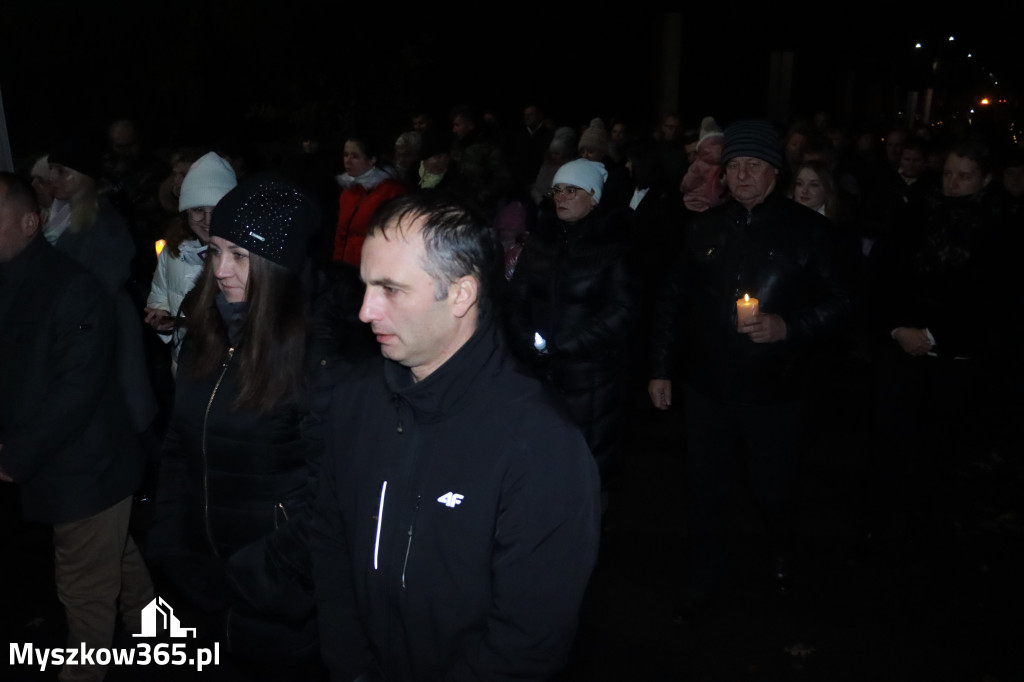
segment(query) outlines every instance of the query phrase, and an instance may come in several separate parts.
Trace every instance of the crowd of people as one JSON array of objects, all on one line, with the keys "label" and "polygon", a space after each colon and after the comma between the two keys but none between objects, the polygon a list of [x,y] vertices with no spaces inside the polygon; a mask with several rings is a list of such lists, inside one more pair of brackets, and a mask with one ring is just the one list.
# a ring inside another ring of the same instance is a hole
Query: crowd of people
[{"label": "crowd of people", "polygon": [[[335,144],[308,135],[277,145],[192,144],[149,157],[135,122],[112,123],[106,148],[87,135],[67,136],[18,174],[0,174],[0,337],[8,351],[0,355],[0,479],[19,484],[25,519],[54,525],[57,588],[68,617],[69,646],[110,647],[117,626],[134,633],[154,592],[149,572],[195,613],[208,640],[228,642],[228,679],[546,679],[565,664],[604,519],[613,514],[632,389],[645,388],[654,409],[678,411],[685,427],[688,568],[678,622],[712,607],[722,588],[731,479],[739,462],[773,545],[771,572],[782,591],[794,580],[794,510],[801,451],[811,437],[811,398],[836,362],[852,363],[875,375],[874,434],[863,514],[866,534],[886,533],[950,502],[951,469],[967,444],[1010,442],[1024,368],[1011,348],[1020,331],[1011,306],[1015,248],[1024,234],[1024,148],[970,130],[948,138],[930,127],[853,135],[821,116],[783,131],[767,121],[702,119],[690,129],[670,114],[649,132],[615,119],[558,127],[533,103],[507,128],[470,106],[455,107],[446,119],[417,111],[389,146],[362,130],[344,131]],[[155,509],[138,549],[128,530],[132,496]],[[101,680],[105,666],[66,665],[61,680]]]}]

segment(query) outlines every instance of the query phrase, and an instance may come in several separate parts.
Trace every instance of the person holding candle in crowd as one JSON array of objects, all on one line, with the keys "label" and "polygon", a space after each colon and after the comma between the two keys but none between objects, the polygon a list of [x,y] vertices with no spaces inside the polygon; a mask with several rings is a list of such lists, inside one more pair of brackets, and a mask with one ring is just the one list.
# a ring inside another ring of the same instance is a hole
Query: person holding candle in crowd
[{"label": "person holding candle in crowd", "polygon": [[[202,270],[207,250],[211,217],[214,208],[221,198],[237,185],[236,175],[228,162],[213,152],[209,152],[193,163],[182,181],[179,196],[179,214],[187,223],[187,229],[180,219],[174,222],[164,248],[158,255],[158,260],[145,310],[145,322],[161,334],[165,342],[171,342],[175,318],[182,314],[181,305]],[[181,340],[179,335],[172,350],[172,371],[176,371],[179,345]]]},{"label": "person holding candle in crowd", "polygon": [[690,568],[684,597],[673,615],[679,621],[693,616],[719,593],[726,546],[724,535],[729,516],[730,473],[742,445],[753,495],[775,542],[776,578],[781,589],[788,588],[790,554],[794,543],[791,510],[799,450],[804,429],[801,420],[801,368],[814,349],[841,332],[852,316],[853,300],[837,252],[834,234],[823,217],[786,198],[776,185],[783,162],[777,133],[765,120],[736,123],[725,131],[722,160],[730,199],[693,219],[681,259],[669,274],[652,333],[652,379],[648,388],[655,408],[668,410],[678,398],[684,404],[688,459]]}]

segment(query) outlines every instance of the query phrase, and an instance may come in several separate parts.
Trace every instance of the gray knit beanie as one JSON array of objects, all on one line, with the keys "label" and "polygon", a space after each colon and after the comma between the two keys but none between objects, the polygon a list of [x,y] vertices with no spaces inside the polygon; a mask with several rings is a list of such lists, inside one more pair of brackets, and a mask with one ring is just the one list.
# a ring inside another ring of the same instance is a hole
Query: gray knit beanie
[{"label": "gray knit beanie", "polygon": [[751,120],[734,123],[725,130],[722,157],[722,165],[726,164],[733,159],[740,157],[750,157],[762,160],[770,164],[777,169],[781,169],[783,165],[779,136],[775,128],[767,120]]},{"label": "gray knit beanie", "polygon": [[179,212],[198,207],[216,206],[223,197],[237,185],[236,175],[229,163],[214,152],[208,152],[193,163],[182,182],[179,203]]}]

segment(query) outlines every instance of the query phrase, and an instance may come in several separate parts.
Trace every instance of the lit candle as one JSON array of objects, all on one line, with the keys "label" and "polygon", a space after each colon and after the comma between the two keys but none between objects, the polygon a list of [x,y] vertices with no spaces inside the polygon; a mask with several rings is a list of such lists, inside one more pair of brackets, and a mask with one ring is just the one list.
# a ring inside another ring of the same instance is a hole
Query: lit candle
[{"label": "lit candle", "polygon": [[163,238],[155,242],[155,248],[156,254],[159,258],[159,256],[166,244],[166,242]]},{"label": "lit candle", "polygon": [[738,326],[743,324],[744,322],[758,313],[758,299],[750,297],[749,294],[744,294],[744,298],[736,300],[737,320]]}]

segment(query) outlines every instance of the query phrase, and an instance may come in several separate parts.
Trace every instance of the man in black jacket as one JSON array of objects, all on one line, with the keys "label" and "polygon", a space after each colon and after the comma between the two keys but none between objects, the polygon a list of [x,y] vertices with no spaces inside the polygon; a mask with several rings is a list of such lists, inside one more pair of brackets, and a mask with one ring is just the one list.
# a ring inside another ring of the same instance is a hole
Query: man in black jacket
[{"label": "man in black jacket", "polygon": [[564,664],[574,636],[578,608],[596,556],[599,528],[598,474],[581,434],[554,405],[538,382],[512,362],[492,321],[489,300],[498,254],[495,238],[458,205],[435,193],[403,196],[384,205],[375,216],[363,248],[361,274],[368,287],[359,317],[370,324],[385,358],[366,365],[356,379],[336,392],[312,533],[312,554],[323,650],[334,679],[439,680],[546,680]]},{"label": "man in black jacket", "polygon": [[[148,573],[128,532],[131,498],[141,475],[142,462],[117,381],[112,381],[116,335],[113,305],[99,281],[72,260],[49,245],[39,231],[39,217],[32,188],[18,176],[0,173],[0,480],[19,484],[25,519],[53,525],[56,588],[67,615],[70,647],[110,647],[119,609],[128,629],[139,629],[142,609],[154,597]],[[60,680],[102,680],[105,665],[64,665]]]},{"label": "man in black jacket", "polygon": [[[744,445],[751,487],[777,544],[778,578],[786,580],[785,558],[792,543],[791,506],[799,446],[803,436],[800,400],[803,365],[826,338],[835,335],[850,318],[852,302],[830,224],[823,217],[782,196],[775,183],[783,163],[776,132],[766,121],[739,122],[726,131],[722,158],[731,198],[723,205],[699,215],[691,225],[681,261],[670,276],[653,332],[651,398],[655,407],[665,410],[671,407],[678,363],[683,384],[682,396],[685,409],[690,516],[691,568],[680,616],[711,598],[718,589],[725,556],[723,533],[728,521],[730,474],[737,450]],[[746,295],[755,302],[742,303]]]}]

